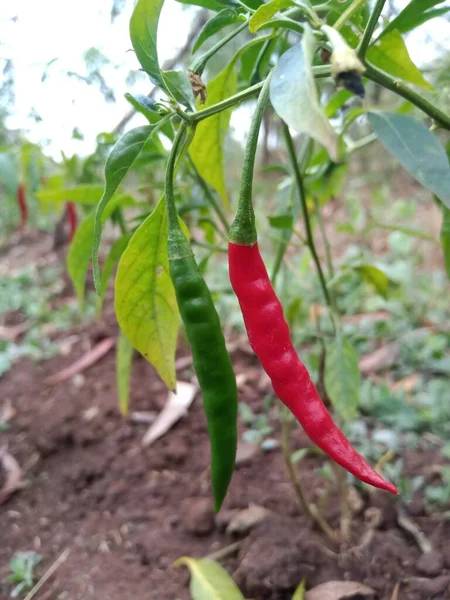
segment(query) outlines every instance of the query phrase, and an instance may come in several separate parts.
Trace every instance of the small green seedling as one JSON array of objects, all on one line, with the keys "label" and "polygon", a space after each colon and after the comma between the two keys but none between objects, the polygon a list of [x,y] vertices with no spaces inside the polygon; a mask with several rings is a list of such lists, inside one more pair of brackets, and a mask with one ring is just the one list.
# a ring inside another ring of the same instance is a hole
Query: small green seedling
[{"label": "small green seedling", "polygon": [[34,584],[35,575],[34,571],[36,567],[40,562],[42,558],[41,556],[33,551],[29,551],[25,552],[17,552],[10,561],[10,566],[11,574],[3,579],[3,583],[10,584],[17,584],[10,593],[10,598],[17,598],[25,591],[32,588]]}]

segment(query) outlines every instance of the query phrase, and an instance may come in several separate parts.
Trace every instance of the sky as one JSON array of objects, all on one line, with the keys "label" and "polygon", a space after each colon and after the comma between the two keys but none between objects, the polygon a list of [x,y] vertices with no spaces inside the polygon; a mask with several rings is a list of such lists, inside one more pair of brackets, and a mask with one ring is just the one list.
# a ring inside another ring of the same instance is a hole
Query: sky
[{"label": "sky", "polygon": [[[63,151],[66,155],[91,153],[95,148],[95,139],[100,132],[111,131],[130,107],[122,95],[126,92],[147,94],[151,89],[145,74],[133,85],[127,85],[125,81],[128,72],[140,68],[131,47],[128,25],[134,2],[127,0],[125,11],[111,24],[110,19],[111,2],[106,0],[38,0],[17,0],[13,2],[2,0],[0,4],[0,56],[13,59],[16,77],[16,101],[13,113],[8,122],[9,127],[22,129],[31,141],[43,144],[47,153],[58,159]],[[158,39],[158,49],[161,62],[175,54],[188,36],[190,22],[196,10],[186,11],[174,0],[166,0],[161,17]],[[423,67],[437,55],[439,45],[448,49],[450,45],[450,28],[444,20],[436,18],[408,36],[407,43],[412,60]],[[96,47],[119,67],[107,66],[103,72],[107,82],[116,92],[116,103],[107,103],[96,85],[90,86],[66,75],[68,71],[86,74],[83,54],[89,47]],[[242,121],[237,130],[245,131],[246,112],[237,112],[233,122]],[[74,126],[85,135],[82,141],[71,139]],[[49,68],[45,83],[40,80],[46,64],[57,58]],[[29,116],[33,108],[43,121],[37,124]],[[128,127],[143,124],[142,117],[136,116]],[[409,0],[396,0],[397,7],[405,6]],[[448,0],[439,6],[450,5]],[[430,42],[431,36],[437,43]]]}]

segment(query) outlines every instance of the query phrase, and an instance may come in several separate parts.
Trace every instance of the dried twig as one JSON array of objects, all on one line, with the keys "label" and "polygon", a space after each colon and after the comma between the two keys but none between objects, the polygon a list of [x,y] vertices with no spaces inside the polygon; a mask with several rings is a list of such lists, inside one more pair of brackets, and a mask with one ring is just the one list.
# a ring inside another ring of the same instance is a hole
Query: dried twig
[{"label": "dried twig", "polygon": [[67,548],[56,560],[49,568],[42,577],[27,595],[23,600],[31,600],[41,588],[47,581],[55,572],[67,558],[70,553],[70,549]]}]

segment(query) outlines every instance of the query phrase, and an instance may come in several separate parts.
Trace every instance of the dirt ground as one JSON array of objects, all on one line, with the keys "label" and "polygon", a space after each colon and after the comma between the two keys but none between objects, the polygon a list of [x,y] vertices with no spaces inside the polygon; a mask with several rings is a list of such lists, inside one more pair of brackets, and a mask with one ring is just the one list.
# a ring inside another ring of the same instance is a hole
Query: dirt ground
[{"label": "dirt ground", "polygon": [[[141,443],[148,425],[119,416],[115,385],[115,355],[113,350],[81,375],[51,387],[44,380],[76,360],[102,339],[117,334],[114,317],[109,311],[100,323],[56,334],[53,339],[71,338],[71,354],[36,363],[24,358],[0,379],[0,404],[10,400],[16,412],[8,431],[0,433],[0,440],[23,468],[24,487],[0,506],[0,580],[7,574],[9,559],[19,550],[35,550],[44,557],[37,574],[42,575],[67,548],[71,551],[66,560],[36,596],[36,600],[124,600],[189,600],[187,568],[173,568],[172,563],[181,556],[204,557],[239,541],[233,552],[225,552],[221,564],[232,574],[247,600],[290,600],[297,585],[305,577],[308,589],[331,580],[352,580],[371,586],[380,600],[403,600],[450,599],[450,522],[443,514],[427,515],[419,495],[407,508],[386,493],[365,488],[353,523],[351,548],[334,546],[301,514],[286,473],[280,450],[242,452],[224,507],[218,516],[212,514],[208,473],[209,453],[206,426],[199,394],[187,414],[164,436],[147,449]],[[152,367],[139,357],[133,365],[131,411],[161,411],[168,394]],[[247,373],[247,380],[240,397],[257,413],[262,412],[261,372],[256,359],[238,349],[232,356],[237,374]],[[244,535],[230,534],[226,530],[232,516],[254,504],[269,510],[268,516]],[[303,460],[297,470],[313,500],[318,500],[327,482],[315,472],[324,459],[314,455]],[[429,466],[439,462],[439,455],[428,452],[405,454],[406,474],[429,474]],[[423,555],[414,536],[398,524],[403,511],[426,535],[434,550]],[[324,512],[333,526],[339,527],[338,498],[330,493]],[[309,444],[298,426],[292,439],[292,451]],[[189,367],[178,372],[179,380],[191,380]],[[8,598],[6,590],[0,588],[0,598]],[[280,436],[276,424],[274,437]]]}]

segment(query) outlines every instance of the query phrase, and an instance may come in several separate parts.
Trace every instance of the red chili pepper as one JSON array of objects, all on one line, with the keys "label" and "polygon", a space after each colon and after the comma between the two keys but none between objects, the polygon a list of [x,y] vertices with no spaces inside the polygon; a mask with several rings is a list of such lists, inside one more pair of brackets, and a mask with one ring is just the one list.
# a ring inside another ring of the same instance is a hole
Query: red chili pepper
[{"label": "red chili pepper", "polygon": [[20,212],[20,224],[18,229],[23,229],[25,225],[27,220],[28,210],[24,186],[20,183],[17,187],[17,201],[19,206]]},{"label": "red chili pepper", "polygon": [[70,202],[68,203],[67,204],[67,211],[69,219],[69,227],[70,225],[69,234],[69,243],[71,243],[73,239],[77,226],[77,216],[75,208],[74,203]]},{"label": "red chili pepper", "polygon": [[272,286],[257,243],[251,246],[239,245],[229,242],[229,262],[230,278],[233,289],[239,301],[251,346],[271,380],[275,392],[280,399],[292,412],[312,441],[337,463],[364,482],[396,494],[398,493],[394,485],[384,480],[353,447],[335,423],[324,405],[306,368],[299,359],[292,343],[288,325],[284,317],[282,307]]},{"label": "red chili pepper", "polygon": [[299,359],[291,340],[288,325],[284,317],[282,307],[272,286],[258,247],[252,199],[252,181],[259,129],[269,93],[269,82],[267,81],[261,92],[251,126],[246,149],[238,210],[229,235],[229,271],[231,284],[239,301],[250,343],[272,382],[274,390],[280,399],[292,412],[313,442],[338,464],[363,481],[394,494],[398,493],[394,485],[384,480],[353,447],[335,423],[324,405],[306,368]]}]

